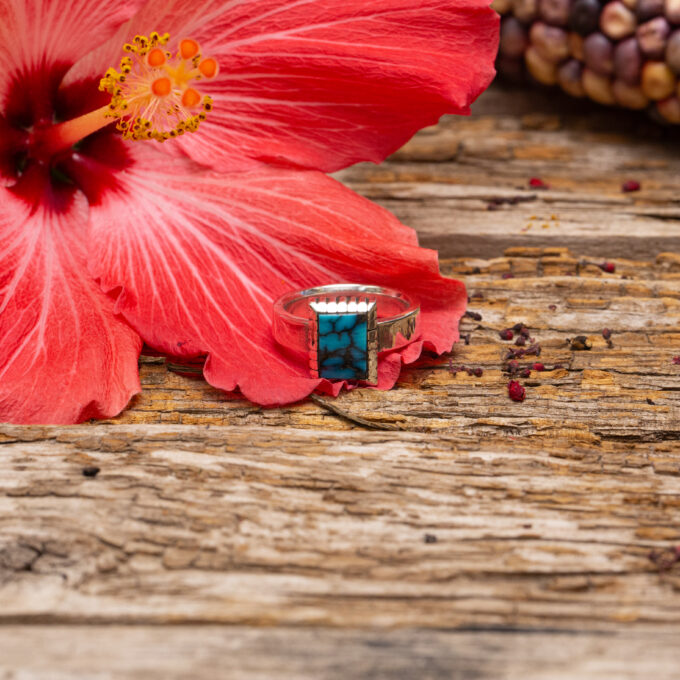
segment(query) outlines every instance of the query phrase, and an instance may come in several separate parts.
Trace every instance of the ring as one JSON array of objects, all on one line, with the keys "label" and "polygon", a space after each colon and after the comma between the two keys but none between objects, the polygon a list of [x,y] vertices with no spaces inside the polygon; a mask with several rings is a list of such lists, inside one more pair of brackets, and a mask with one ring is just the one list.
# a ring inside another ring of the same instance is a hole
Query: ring
[{"label": "ring", "polygon": [[296,354],[308,357],[311,376],[333,380],[355,380],[377,385],[378,377],[378,352],[400,348],[416,340],[420,334],[420,308],[418,303],[402,292],[382,287],[356,284],[338,284],[322,286],[283,295],[273,305],[273,330],[276,341]]}]

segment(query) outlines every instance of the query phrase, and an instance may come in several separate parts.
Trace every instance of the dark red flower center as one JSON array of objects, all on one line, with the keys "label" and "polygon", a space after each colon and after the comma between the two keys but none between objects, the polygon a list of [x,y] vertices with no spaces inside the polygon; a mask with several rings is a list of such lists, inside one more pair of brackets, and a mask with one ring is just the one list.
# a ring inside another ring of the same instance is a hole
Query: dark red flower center
[{"label": "dark red flower center", "polygon": [[[0,112],[0,183],[16,187],[17,194],[35,197],[39,183],[82,189],[92,203],[102,191],[102,182],[93,177],[93,162],[112,172],[129,164],[122,139],[154,139],[162,141],[197,129],[212,107],[212,100],[195,90],[195,81],[216,77],[218,70],[217,60],[202,57],[198,43],[190,38],[180,40],[175,55],[163,49],[169,37],[154,32],[148,37],[138,36],[123,48],[127,55],[121,61],[119,72],[110,67],[102,79],[93,79],[63,86],[62,81],[71,64],[63,64],[34,69],[15,78],[10,87],[4,111]],[[24,191],[20,185],[30,181],[31,191]]]}]

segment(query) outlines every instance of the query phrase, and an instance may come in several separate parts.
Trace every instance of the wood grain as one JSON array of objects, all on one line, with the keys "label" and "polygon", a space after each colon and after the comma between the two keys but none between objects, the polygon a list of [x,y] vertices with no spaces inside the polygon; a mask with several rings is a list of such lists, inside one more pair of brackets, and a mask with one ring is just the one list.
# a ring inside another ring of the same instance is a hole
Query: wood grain
[{"label": "wood grain", "polygon": [[[470,118],[447,118],[439,126],[423,131],[383,166],[357,165],[337,175],[342,181],[394,212],[401,220],[417,229],[423,245],[438,249],[444,257],[465,255],[500,256],[508,247],[560,245],[601,257],[653,258],[660,252],[680,249],[680,209],[678,191],[680,131],[653,125],[643,116],[574,101],[553,92],[510,90],[495,86],[478,101]],[[486,208],[493,198],[518,198],[522,201],[491,212]],[[628,179],[640,180],[643,191],[623,195],[621,185]],[[527,183],[534,176],[551,185],[548,191],[532,190]]]},{"label": "wood grain", "polygon": [[250,627],[186,626],[70,626],[64,629],[46,626],[12,626],[0,628],[0,680],[185,680],[189,678],[217,678],[226,680],[344,680],[348,678],[368,678],[375,680],[476,680],[483,678],[498,680],[641,680],[649,669],[650,659],[654,659],[654,680],[676,680],[678,663],[677,641],[672,635],[636,633],[591,636],[575,634],[477,631],[457,632],[409,630],[395,631],[254,628]]},{"label": "wood grain", "polygon": [[[2,426],[0,468],[0,623],[38,622],[219,623],[261,625],[318,625],[338,627],[532,627],[540,630],[605,631],[633,621],[651,630],[680,624],[680,574],[676,568],[660,575],[649,554],[680,540],[680,447],[674,443],[649,445],[615,442],[595,445],[584,438],[553,435],[548,447],[517,437],[465,439],[457,433],[416,433],[340,432],[253,427],[164,426],[34,427]],[[101,468],[94,479],[83,475],[86,465]]]}]

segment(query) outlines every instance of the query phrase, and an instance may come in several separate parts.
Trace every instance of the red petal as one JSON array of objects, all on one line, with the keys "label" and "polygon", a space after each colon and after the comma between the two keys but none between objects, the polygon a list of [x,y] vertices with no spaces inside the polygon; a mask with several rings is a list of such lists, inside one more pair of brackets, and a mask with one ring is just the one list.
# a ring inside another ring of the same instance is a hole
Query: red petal
[{"label": "red petal", "polygon": [[8,118],[29,125],[40,119],[51,120],[52,109],[50,100],[55,94],[61,78],[72,64],[105,40],[143,4],[144,0],[112,0],[106,3],[99,0],[0,0],[0,59],[2,66],[0,73],[0,101]]},{"label": "red petal", "polygon": [[75,71],[73,78],[100,73],[119,60],[121,44],[137,32],[168,31],[174,38],[189,35],[200,42],[204,53],[219,58],[220,74],[213,82],[206,81],[200,86],[215,98],[215,108],[198,135],[187,135],[166,146],[166,150],[181,148],[193,158],[223,171],[234,164],[228,159],[248,157],[284,165],[293,164],[331,172],[361,160],[381,161],[424,126],[435,123],[443,113],[468,113],[470,104],[491,82],[498,40],[498,15],[488,7],[488,0],[255,0],[223,3],[221,10],[211,2],[173,1],[150,4],[109,44]]},{"label": "red petal", "polygon": [[111,301],[104,296],[87,272],[85,256],[86,243],[87,205],[82,195],[47,193],[36,199],[36,192],[45,188],[44,178],[34,184],[25,176],[15,190],[0,189],[0,420],[18,423],[75,423],[91,418],[110,417],[120,412],[139,389],[137,361],[141,345],[139,338],[124,322],[114,317]]},{"label": "red petal", "polygon": [[[255,171],[225,175],[202,172],[189,161],[167,162],[167,157],[147,146],[137,145],[131,151],[138,160],[126,173],[112,174],[105,180],[113,190],[90,196],[100,203],[92,205],[92,271],[107,292],[119,292],[116,310],[122,313],[148,344],[170,354],[187,357],[210,352],[205,373],[210,383],[230,392],[238,386],[247,398],[261,404],[282,404],[302,399],[319,385],[302,362],[286,355],[274,342],[271,331],[271,302],[283,292],[325,283],[344,282],[383,284],[409,292],[421,301],[425,346],[439,352],[448,351],[458,336],[457,327],[467,301],[463,284],[440,276],[436,253],[416,247],[413,232],[399,223],[392,215],[318,172],[277,170],[263,167]],[[382,368],[380,388],[391,388],[398,375],[392,356]],[[79,174],[103,177],[104,169],[83,158]],[[422,347],[417,344],[402,351],[404,359],[414,362]]]}]

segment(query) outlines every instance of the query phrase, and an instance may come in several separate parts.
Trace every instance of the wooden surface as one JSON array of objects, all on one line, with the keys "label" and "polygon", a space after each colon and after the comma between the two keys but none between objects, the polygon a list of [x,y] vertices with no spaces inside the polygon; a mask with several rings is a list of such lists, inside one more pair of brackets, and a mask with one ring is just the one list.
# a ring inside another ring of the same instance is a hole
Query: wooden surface
[{"label": "wooden surface", "polygon": [[[423,133],[384,166],[362,166],[340,173],[344,180],[418,228],[424,242],[443,251],[442,270],[466,281],[478,320],[466,317],[460,328],[470,341],[457,346],[452,357],[428,357],[404,372],[397,388],[388,393],[366,390],[266,411],[222,395],[201,381],[170,373],[161,358],[142,359],[143,393],[116,420],[70,428],[0,426],[0,679],[163,678],[383,678],[525,680],[677,678],[680,661],[680,566],[671,552],[680,544],[680,364],[680,262],[677,133],[600,109],[566,109],[564,100],[494,89],[481,98],[471,119],[451,119]],[[519,360],[523,367],[539,360],[549,369],[520,379],[527,389],[523,404],[508,399],[508,348],[497,332],[520,321],[528,327],[542,355]],[[548,191],[529,190],[526,182],[537,175],[552,186]],[[642,192],[621,194],[624,179],[641,180]],[[450,365],[483,369],[481,376],[450,372]],[[591,350],[576,350],[570,341],[585,335]],[[598,267],[606,258],[617,266],[610,275]]]}]

